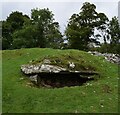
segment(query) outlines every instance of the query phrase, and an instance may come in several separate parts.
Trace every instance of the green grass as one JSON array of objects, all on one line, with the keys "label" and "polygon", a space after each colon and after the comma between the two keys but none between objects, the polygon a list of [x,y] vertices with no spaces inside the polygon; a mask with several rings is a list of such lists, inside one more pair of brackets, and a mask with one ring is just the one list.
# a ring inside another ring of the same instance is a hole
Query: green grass
[{"label": "green grass", "polygon": [[[118,66],[115,64],[110,63],[106,61],[105,61],[103,57],[99,57],[93,56],[89,54],[86,52],[75,50],[62,50],[46,49],[32,48],[30,49],[11,50],[2,51],[2,59],[3,57],[2,64],[3,71],[2,78],[2,89],[3,87],[2,95],[3,113],[57,113],[55,112],[62,113],[68,113],[66,112],[75,113],[114,113],[118,112]],[[91,70],[94,70],[100,73],[100,79],[95,81],[91,81],[90,80],[89,85],[85,84],[82,86],[71,87],[57,88],[52,89],[42,88],[31,87],[27,84],[30,82],[21,72],[20,69],[20,65],[29,63],[29,61],[34,60],[33,63],[37,63],[37,62],[42,60],[45,58],[51,58],[51,56],[53,60],[57,58],[58,60],[58,58],[62,60],[62,64],[59,65],[63,65],[67,67],[66,65],[68,60],[68,56],[70,61],[74,60],[75,64],[81,64],[81,66],[79,69],[78,65],[76,69],[85,70],[88,68]],[[25,79],[20,80],[21,77]]]}]

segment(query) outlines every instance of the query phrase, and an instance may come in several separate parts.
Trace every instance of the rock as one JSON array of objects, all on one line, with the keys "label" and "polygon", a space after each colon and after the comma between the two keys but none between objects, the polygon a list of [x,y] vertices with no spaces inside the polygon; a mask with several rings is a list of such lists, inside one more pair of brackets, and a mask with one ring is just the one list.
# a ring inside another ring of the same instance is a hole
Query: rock
[{"label": "rock", "polygon": [[27,64],[29,65],[22,65],[21,68],[22,72],[26,74],[36,74],[44,72],[50,72],[57,73],[61,71],[66,71],[66,69],[58,66],[46,64],[41,64],[31,65]]},{"label": "rock", "polygon": [[95,51],[94,52],[90,51],[88,53],[92,54],[90,55],[100,56],[104,56],[106,60],[112,63],[114,63],[119,64],[120,62],[120,56],[117,54],[106,53],[102,53]]},{"label": "rock", "polygon": [[75,68],[75,64],[72,62],[73,63],[69,62],[69,67],[71,68]]},{"label": "rock", "polygon": [[35,74],[37,75],[33,75],[29,77],[31,81],[36,83],[37,85],[37,76],[39,75]]}]

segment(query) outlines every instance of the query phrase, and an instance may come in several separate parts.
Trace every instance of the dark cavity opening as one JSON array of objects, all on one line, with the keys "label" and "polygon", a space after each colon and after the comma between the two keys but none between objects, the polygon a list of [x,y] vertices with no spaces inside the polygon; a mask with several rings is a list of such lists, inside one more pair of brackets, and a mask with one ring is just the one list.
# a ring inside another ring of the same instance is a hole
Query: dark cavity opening
[{"label": "dark cavity opening", "polygon": [[69,87],[74,86],[80,86],[87,82],[88,81],[95,80],[93,79],[95,78],[91,77],[97,73],[91,73],[85,72],[81,73],[69,72],[61,72],[59,73],[41,73],[37,75],[37,86],[40,87],[55,88],[55,87],[59,88],[67,86]]}]

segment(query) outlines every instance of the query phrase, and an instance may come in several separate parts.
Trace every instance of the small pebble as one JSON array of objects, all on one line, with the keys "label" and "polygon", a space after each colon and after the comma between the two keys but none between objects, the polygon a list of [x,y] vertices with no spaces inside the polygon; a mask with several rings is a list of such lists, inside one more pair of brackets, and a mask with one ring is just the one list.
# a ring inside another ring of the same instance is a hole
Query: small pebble
[{"label": "small pebble", "polygon": [[101,105],[102,108],[105,106]]},{"label": "small pebble", "polygon": [[78,113],[77,109],[76,111],[75,109],[75,113]]}]

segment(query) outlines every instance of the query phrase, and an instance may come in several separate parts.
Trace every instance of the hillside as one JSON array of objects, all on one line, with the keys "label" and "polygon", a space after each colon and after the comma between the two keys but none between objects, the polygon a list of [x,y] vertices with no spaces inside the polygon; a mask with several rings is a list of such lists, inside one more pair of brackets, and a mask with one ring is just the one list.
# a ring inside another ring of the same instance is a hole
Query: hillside
[{"label": "hillside", "polygon": [[[2,64],[2,78],[3,82],[2,86],[3,90],[2,94],[3,102],[3,113],[43,113],[53,113],[57,112],[62,113],[68,112],[75,113],[114,113],[118,112],[118,66],[109,62],[107,62],[104,58],[99,56],[100,57],[93,56],[88,53],[83,51],[73,50],[60,50],[48,49],[33,48],[29,49],[9,50],[7,50],[2,52],[3,63]],[[59,66],[66,66],[68,59],[72,61],[77,65],[81,65],[81,68],[75,68],[77,69],[86,70],[86,69],[90,70],[94,70],[99,73],[100,77],[99,79],[92,81],[90,81],[86,83],[81,86],[69,87],[49,89],[47,88],[39,88],[32,86],[30,86],[30,80],[24,75],[22,73],[20,69],[21,65],[31,63],[29,62],[36,63],[46,58],[48,58],[54,61],[57,57],[58,58],[62,60],[62,62]]]}]

